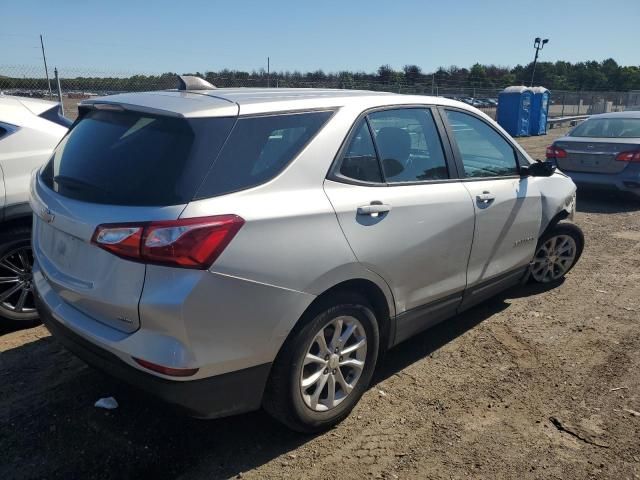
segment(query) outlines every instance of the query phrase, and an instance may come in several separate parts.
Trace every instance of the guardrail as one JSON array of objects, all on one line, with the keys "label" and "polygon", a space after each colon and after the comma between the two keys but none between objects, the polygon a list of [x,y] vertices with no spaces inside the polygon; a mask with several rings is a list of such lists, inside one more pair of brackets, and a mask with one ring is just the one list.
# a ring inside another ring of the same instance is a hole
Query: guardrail
[{"label": "guardrail", "polygon": [[554,128],[568,122],[572,126],[576,125],[581,121],[583,121],[590,117],[590,115],[578,115],[574,116],[570,116],[549,118],[548,117],[547,122],[550,129]]}]

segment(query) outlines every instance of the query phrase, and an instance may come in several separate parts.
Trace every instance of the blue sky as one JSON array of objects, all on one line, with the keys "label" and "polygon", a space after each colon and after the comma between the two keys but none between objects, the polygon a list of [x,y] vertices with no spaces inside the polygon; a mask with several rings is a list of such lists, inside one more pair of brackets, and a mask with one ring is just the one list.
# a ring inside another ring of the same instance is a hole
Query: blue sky
[{"label": "blue sky", "polygon": [[640,65],[638,26],[640,22],[640,0],[595,0],[481,1],[463,0],[430,2],[409,0],[297,1],[207,1],[71,0],[61,1],[5,0],[0,10],[0,65],[40,65],[39,34],[44,34],[49,65],[69,69],[115,72],[181,72],[229,69],[249,70],[266,68],[266,57],[270,55],[272,70],[352,70],[375,71],[380,64],[389,64],[398,69],[407,64],[418,64],[428,73],[440,66],[456,65],[467,67],[476,62],[510,66],[531,62],[533,37],[550,37],[550,43],[543,49],[541,60],[560,60],[577,61],[612,57],[623,65]]}]

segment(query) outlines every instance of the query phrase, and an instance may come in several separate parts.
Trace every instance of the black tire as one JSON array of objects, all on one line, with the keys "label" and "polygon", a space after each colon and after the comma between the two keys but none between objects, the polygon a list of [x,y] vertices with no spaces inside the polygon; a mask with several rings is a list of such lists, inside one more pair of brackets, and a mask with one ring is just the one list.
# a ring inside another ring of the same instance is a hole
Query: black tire
[{"label": "black tire", "polygon": [[[580,227],[572,223],[566,222],[561,222],[546,231],[540,238],[536,247],[536,254],[534,254],[534,261],[542,245],[544,245],[550,239],[555,236],[562,235],[566,235],[570,237],[574,240],[576,247],[576,252],[573,261],[570,265],[564,272],[560,278],[567,274],[575,265],[578,261],[583,251],[585,242],[584,234]],[[536,279],[530,270],[528,280],[533,283],[546,283]],[[556,281],[560,279],[559,278],[554,280]]]},{"label": "black tire", "polygon": [[[322,431],[332,427],[346,418],[368,388],[375,369],[379,347],[379,330],[377,321],[372,308],[363,296],[352,293],[336,293],[318,304],[305,314],[289,336],[274,362],[263,400],[263,407],[272,416],[293,430],[304,433],[310,433]],[[340,404],[326,411],[321,412],[313,410],[304,402],[300,386],[300,378],[303,366],[303,361],[310,343],[318,332],[333,319],[342,316],[352,316],[360,322],[365,331],[367,348],[364,367],[353,389]]]},{"label": "black tire", "polygon": [[[23,247],[30,247],[31,243],[31,228],[23,225],[18,227],[14,227],[0,233],[0,261],[8,254]],[[4,302],[0,302],[0,321],[21,326],[31,326],[39,323],[39,318],[38,314],[35,310],[22,313],[11,311]],[[0,277],[6,277],[14,274],[0,264]],[[33,301],[33,293],[29,293],[26,306],[35,308]],[[5,285],[0,284],[0,295],[6,291]],[[28,259],[32,262],[32,254]]]}]

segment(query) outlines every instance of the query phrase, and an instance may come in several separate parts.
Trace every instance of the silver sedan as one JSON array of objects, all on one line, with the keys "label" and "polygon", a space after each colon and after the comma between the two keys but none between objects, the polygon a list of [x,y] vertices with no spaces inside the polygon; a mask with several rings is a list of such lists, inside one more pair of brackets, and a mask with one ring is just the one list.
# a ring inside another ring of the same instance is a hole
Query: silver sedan
[{"label": "silver sedan", "polygon": [[547,148],[546,157],[555,161],[560,169],[572,178],[576,185],[629,192],[640,197],[640,110],[594,115],[576,127],[566,136],[560,138]]}]

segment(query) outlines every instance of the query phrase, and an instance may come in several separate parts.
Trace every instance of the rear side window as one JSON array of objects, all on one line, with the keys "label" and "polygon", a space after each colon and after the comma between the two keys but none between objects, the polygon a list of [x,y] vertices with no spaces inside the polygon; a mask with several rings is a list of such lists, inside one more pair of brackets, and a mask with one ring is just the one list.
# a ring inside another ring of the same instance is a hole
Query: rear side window
[{"label": "rear side window", "polygon": [[373,130],[386,181],[390,183],[423,181],[444,179],[448,178],[448,171],[442,146],[431,111],[426,109],[411,108],[379,111],[372,113],[368,116],[370,124]]},{"label": "rear side window", "polygon": [[139,206],[159,206],[183,204],[191,200],[233,125],[235,118],[188,119],[150,115],[136,112],[91,110],[79,121],[59,144],[42,174],[43,182],[63,196],[93,203]]},{"label": "rear side window", "polygon": [[369,182],[382,183],[383,181],[378,160],[367,122],[363,119],[360,123],[346,151],[340,167],[340,174],[345,177],[365,182]]},{"label": "rear side window", "polygon": [[292,114],[286,114],[250,117],[240,117],[232,131],[219,156],[213,165],[200,189],[196,195],[197,199],[206,198],[249,188],[266,182],[278,175],[298,154],[322,127],[332,115],[333,111],[321,111]]}]

